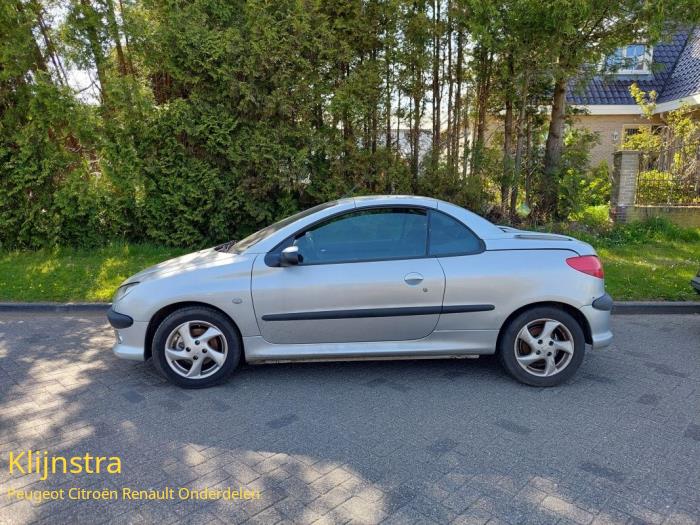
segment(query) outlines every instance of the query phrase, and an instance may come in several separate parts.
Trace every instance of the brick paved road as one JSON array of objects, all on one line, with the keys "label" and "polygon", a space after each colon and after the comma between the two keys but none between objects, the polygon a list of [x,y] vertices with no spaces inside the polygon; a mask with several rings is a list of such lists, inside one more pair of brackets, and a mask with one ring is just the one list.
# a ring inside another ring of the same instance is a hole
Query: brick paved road
[{"label": "brick paved road", "polygon": [[[526,388],[505,377],[494,360],[278,365],[243,368],[224,386],[202,391],[182,391],[163,382],[148,365],[119,361],[110,353],[112,334],[100,316],[1,315],[0,331],[0,523],[79,523],[109,521],[120,523],[344,523],[699,523],[700,505],[700,316],[615,316],[616,345],[605,352],[589,353],[575,381],[555,389]],[[6,489],[71,487],[246,487],[263,491],[260,500],[244,502],[126,502],[10,502]],[[62,476],[39,482],[35,475],[7,476],[7,452],[32,448],[70,455],[85,452],[123,457],[121,476]]]}]

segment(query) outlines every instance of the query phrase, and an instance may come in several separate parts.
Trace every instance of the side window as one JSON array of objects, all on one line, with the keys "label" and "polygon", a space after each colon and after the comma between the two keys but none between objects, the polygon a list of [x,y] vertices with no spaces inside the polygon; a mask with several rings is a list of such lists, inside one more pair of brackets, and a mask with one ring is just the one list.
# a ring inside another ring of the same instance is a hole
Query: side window
[{"label": "side window", "polygon": [[334,218],[315,226],[296,237],[293,244],[298,246],[303,259],[303,264],[311,264],[366,261],[372,260],[413,258],[427,255],[427,215],[425,210],[412,208],[381,208],[356,211]]},{"label": "side window", "polygon": [[478,253],[482,251],[482,245],[480,239],[463,224],[455,219],[443,213],[432,211],[430,221],[430,247],[429,251],[430,255],[435,257],[466,254]]}]

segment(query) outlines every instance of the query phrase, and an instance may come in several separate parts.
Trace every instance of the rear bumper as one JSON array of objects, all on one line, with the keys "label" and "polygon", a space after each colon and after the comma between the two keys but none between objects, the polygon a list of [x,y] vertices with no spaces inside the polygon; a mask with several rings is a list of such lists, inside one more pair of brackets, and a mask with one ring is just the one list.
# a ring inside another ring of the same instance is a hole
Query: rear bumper
[{"label": "rear bumper", "polygon": [[595,349],[604,348],[610,345],[613,340],[613,335],[610,327],[611,315],[611,310],[602,310],[590,305],[581,308],[581,311],[588,321],[591,331],[592,347]]},{"label": "rear bumper", "polygon": [[608,311],[612,311],[613,305],[613,299],[609,294],[605,293],[604,295],[596,299],[592,303],[593,307],[598,310]]},{"label": "rear bumper", "polygon": [[700,275],[697,276],[691,280],[691,284],[695,290],[696,292],[700,294]]}]

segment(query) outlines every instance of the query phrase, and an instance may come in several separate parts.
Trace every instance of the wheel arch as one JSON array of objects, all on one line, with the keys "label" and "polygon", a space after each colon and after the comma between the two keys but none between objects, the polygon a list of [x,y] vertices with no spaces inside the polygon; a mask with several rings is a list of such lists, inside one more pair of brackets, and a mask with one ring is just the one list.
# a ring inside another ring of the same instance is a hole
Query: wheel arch
[{"label": "wheel arch", "polygon": [[180,309],[188,307],[205,307],[216,311],[224,316],[231,322],[235,329],[239,340],[243,361],[245,361],[245,350],[240,329],[234,319],[222,309],[207,303],[195,301],[185,301],[170,304],[163,307],[156,312],[150,319],[146,332],[144,346],[144,360],[149,360],[152,356],[152,345],[154,336],[158,327],[167,316]]},{"label": "wheel arch", "polygon": [[549,307],[560,308],[572,316],[580,325],[584,333],[585,342],[592,345],[592,331],[589,323],[584,314],[578,308],[566,303],[554,301],[543,301],[527,304],[517,309],[507,317],[500,327],[496,345],[496,354],[499,351],[502,338],[506,328],[515,317],[528,310],[539,307]]}]

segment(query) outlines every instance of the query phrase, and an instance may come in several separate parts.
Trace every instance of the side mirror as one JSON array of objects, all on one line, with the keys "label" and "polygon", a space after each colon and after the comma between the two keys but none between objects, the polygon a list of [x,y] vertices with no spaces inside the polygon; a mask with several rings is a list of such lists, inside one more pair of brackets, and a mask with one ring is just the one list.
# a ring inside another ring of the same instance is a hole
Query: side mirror
[{"label": "side mirror", "polygon": [[289,266],[298,265],[303,259],[302,255],[299,252],[299,248],[296,246],[290,246],[281,251],[281,258],[280,262],[281,266]]}]

